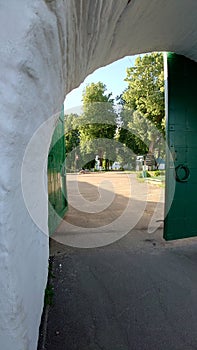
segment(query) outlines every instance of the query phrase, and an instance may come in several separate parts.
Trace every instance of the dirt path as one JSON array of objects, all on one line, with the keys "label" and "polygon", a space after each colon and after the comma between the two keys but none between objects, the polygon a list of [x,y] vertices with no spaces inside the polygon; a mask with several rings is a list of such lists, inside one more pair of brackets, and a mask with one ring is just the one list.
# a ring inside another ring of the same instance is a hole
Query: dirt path
[{"label": "dirt path", "polygon": [[[53,236],[53,239],[64,245],[83,248],[92,248],[106,245],[114,242],[122,237],[134,228],[150,230],[151,225],[158,229],[162,225],[164,205],[164,189],[157,185],[153,185],[145,182],[143,183],[138,181],[135,174],[127,174],[119,172],[115,173],[104,173],[76,174],[67,176],[69,209],[62,223]],[[51,247],[52,253],[56,253],[54,245]]]}]

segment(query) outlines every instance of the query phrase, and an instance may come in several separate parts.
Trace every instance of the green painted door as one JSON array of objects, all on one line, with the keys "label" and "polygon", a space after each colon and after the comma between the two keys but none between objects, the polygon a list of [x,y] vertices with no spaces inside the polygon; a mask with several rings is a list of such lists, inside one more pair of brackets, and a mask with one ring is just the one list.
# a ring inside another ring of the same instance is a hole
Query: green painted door
[{"label": "green painted door", "polygon": [[168,83],[167,122],[167,140],[170,152],[167,152],[166,187],[165,213],[164,230],[164,239],[169,240],[178,239],[197,235],[197,63],[194,62],[182,56],[171,53],[168,53],[167,58]]},{"label": "green painted door", "polygon": [[66,178],[65,155],[65,149],[64,126],[64,113],[62,109],[62,112],[57,123],[53,136],[48,157],[48,188],[49,210],[48,221],[49,231],[50,236],[55,230],[61,221],[67,209],[66,188]]}]

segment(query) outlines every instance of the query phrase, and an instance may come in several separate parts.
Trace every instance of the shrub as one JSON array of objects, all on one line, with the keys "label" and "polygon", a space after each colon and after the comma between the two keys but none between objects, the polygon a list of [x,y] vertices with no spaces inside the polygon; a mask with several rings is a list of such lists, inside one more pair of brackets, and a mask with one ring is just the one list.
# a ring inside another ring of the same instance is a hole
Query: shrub
[{"label": "shrub", "polygon": [[165,175],[165,171],[163,170],[157,170],[154,172],[154,176],[158,176]]},{"label": "shrub", "polygon": [[[137,178],[144,178],[142,170],[141,172],[137,173]],[[146,173],[146,177],[151,177],[151,175],[147,170]]]}]

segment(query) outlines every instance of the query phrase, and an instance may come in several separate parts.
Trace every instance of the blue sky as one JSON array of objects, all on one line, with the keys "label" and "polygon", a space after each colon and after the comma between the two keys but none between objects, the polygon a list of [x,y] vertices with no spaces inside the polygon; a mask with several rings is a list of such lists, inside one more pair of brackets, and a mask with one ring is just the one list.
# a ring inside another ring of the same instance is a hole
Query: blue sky
[{"label": "blue sky", "polygon": [[87,77],[83,83],[76,89],[75,89],[68,94],[65,100],[64,105],[65,113],[69,114],[70,113],[80,113],[81,109],[82,101],[81,103],[83,89],[92,82],[96,82],[100,81],[104,83],[107,87],[107,91],[108,93],[112,92],[114,99],[118,95],[120,95],[127,86],[127,84],[124,80],[126,77],[126,68],[133,66],[136,56],[127,56],[122,59],[115,62],[107,66],[98,69],[93,73]]}]

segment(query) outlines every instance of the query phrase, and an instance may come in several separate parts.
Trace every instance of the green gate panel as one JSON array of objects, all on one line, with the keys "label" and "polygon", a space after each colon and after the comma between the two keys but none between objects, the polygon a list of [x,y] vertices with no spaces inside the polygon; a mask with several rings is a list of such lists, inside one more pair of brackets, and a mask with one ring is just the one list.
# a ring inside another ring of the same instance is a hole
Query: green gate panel
[{"label": "green gate panel", "polygon": [[197,144],[197,87],[197,63],[183,56],[168,52],[167,57],[168,85],[167,122],[167,141],[169,149],[167,153],[166,180],[165,218],[164,223],[164,239],[169,240],[197,236]]},{"label": "green gate panel", "polygon": [[48,211],[48,220],[49,234],[52,235],[60,223],[67,209],[66,177],[65,156],[65,149],[64,126],[64,111],[63,108],[57,123],[52,139],[49,152],[48,159],[48,198],[49,202]]}]

